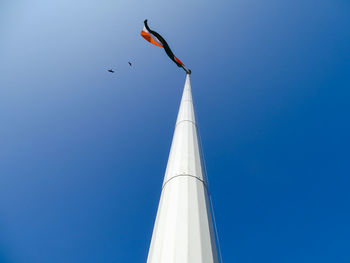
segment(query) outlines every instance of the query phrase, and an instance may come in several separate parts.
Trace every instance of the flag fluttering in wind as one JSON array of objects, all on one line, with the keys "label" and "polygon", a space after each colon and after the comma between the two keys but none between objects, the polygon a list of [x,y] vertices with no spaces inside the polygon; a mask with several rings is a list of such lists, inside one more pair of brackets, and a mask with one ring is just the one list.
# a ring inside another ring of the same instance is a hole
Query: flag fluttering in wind
[{"label": "flag fluttering in wind", "polygon": [[169,57],[178,67],[182,67],[186,72],[186,73],[191,74],[191,70],[187,69],[183,63],[174,55],[169,46],[165,40],[161,35],[154,31],[150,29],[147,23],[147,19],[144,22],[144,27],[142,31],[141,32],[141,36],[146,39],[150,43],[163,48]]}]

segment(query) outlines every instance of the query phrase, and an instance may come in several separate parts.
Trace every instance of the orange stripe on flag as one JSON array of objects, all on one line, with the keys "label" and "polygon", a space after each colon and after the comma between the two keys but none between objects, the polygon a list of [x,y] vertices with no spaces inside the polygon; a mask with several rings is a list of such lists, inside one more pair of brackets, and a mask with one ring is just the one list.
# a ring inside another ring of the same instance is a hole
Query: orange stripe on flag
[{"label": "orange stripe on flag", "polygon": [[184,64],[175,56],[174,55],[175,60],[179,63],[184,66]]},{"label": "orange stripe on flag", "polygon": [[154,40],[148,32],[142,31],[141,32],[141,36],[147,40],[149,42],[157,46],[162,47],[164,46],[160,44]]}]

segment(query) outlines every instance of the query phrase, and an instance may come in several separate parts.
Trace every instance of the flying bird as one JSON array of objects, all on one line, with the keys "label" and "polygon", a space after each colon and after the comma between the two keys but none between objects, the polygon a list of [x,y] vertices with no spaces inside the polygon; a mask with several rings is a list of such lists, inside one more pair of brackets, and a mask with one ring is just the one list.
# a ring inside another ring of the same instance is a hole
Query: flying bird
[{"label": "flying bird", "polygon": [[108,72],[112,73],[116,72],[114,70],[110,69],[109,68]]},{"label": "flying bird", "polygon": [[132,66],[132,63],[130,62],[127,63],[131,66]]}]

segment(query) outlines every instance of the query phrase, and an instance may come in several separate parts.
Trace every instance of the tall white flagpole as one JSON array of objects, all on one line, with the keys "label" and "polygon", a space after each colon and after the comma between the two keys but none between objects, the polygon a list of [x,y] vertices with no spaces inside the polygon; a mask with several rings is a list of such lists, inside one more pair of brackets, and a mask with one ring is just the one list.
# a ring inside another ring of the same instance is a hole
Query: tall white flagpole
[{"label": "tall white flagpole", "polygon": [[191,90],[190,75],[187,74],[186,80],[177,119],[167,166],[164,179],[159,205],[150,246],[147,263],[219,263],[218,257],[207,186],[204,168],[202,165],[200,146],[198,140],[197,130]]}]

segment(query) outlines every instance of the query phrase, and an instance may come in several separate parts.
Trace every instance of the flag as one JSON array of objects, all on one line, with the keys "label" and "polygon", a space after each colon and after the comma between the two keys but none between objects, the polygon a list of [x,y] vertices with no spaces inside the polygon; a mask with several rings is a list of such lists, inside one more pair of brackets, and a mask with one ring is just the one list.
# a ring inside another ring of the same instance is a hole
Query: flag
[{"label": "flag", "polygon": [[146,39],[146,40],[152,44],[156,45],[156,46],[164,48],[165,51],[171,60],[179,67],[182,67],[189,75],[192,71],[188,69],[187,70],[184,64],[174,55],[169,46],[165,40],[161,35],[154,31],[150,29],[147,23],[147,19],[144,22],[144,27],[142,31],[141,32],[141,36]]}]

